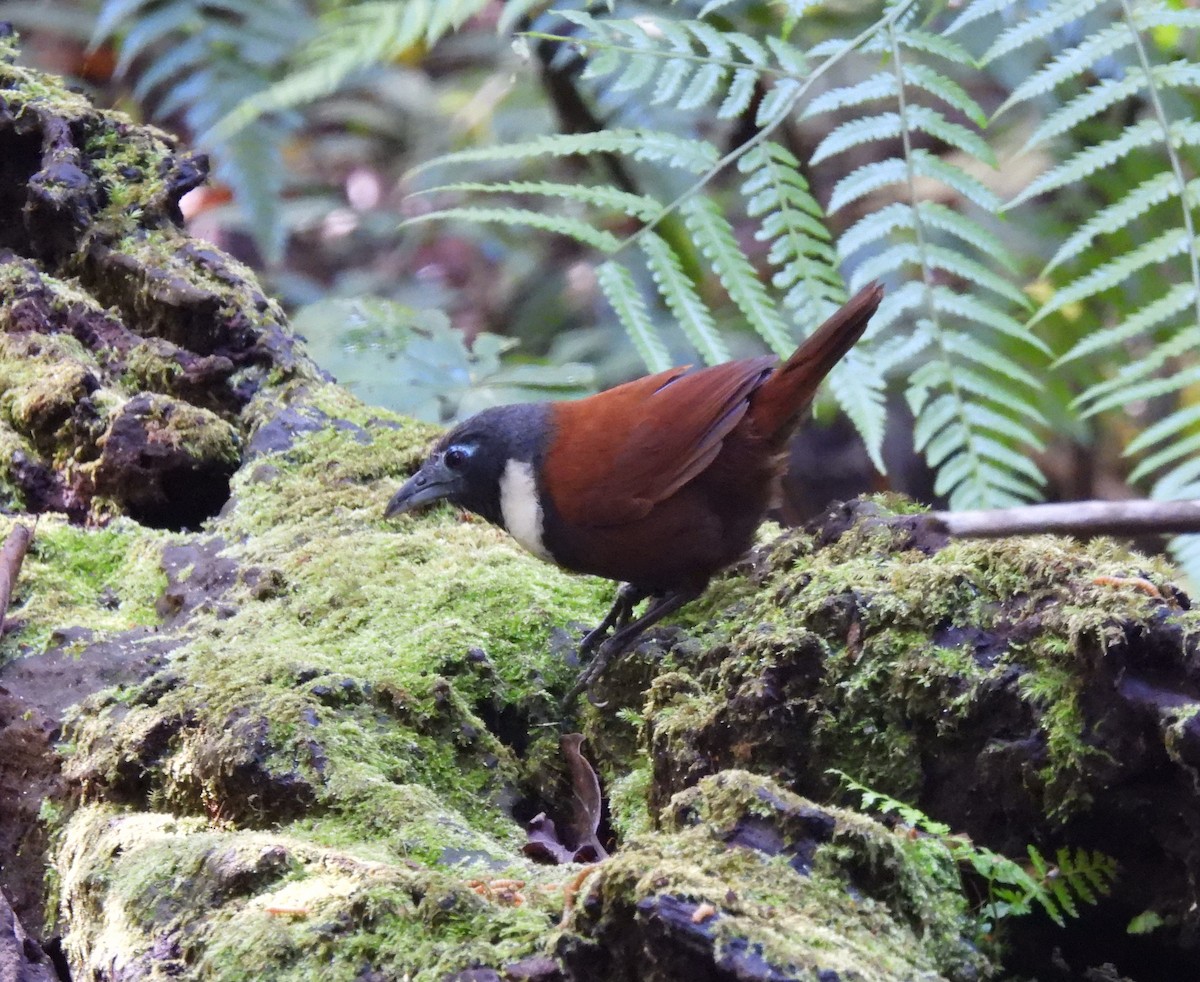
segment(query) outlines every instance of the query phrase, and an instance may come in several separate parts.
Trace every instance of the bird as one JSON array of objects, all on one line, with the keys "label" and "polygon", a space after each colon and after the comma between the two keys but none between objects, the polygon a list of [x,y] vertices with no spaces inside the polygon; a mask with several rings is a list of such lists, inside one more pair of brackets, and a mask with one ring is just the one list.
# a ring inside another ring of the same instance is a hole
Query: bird
[{"label": "bird", "polygon": [[[593,687],[611,662],[632,648],[645,630],[701,595],[715,574],[745,556],[768,509],[777,505],[788,440],[825,376],[862,336],[884,293],[877,282],[861,290],[805,340],[782,365],[772,356],[752,357],[698,369],[682,366],[643,377],[579,400],[506,405],[488,408],[461,422],[438,440],[419,469],[394,493],[383,514],[390,518],[446,500],[504,529],[527,551],[570,572],[604,577],[621,583],[610,611],[580,642],[580,662],[595,654],[566,698],[568,705],[585,689],[592,699]],[[634,611],[646,599],[651,601],[640,617]]]}]

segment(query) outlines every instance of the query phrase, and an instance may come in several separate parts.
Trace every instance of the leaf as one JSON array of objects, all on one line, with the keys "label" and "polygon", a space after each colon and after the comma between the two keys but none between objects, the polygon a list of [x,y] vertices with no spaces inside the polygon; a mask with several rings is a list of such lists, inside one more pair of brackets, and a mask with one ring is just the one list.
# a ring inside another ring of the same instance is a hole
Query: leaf
[{"label": "leaf", "polygon": [[[1178,183],[1174,174],[1167,169],[1148,178],[1094,214],[1064,241],[1043,271],[1044,275],[1060,264],[1077,257],[1099,236],[1116,232],[1134,222],[1152,208],[1178,194]],[[1193,206],[1200,197],[1200,178],[1188,184],[1189,205]]]},{"label": "leaf", "polygon": [[832,193],[828,207],[829,214],[835,214],[848,205],[889,185],[907,182],[908,171],[904,161],[896,158],[885,160],[872,162],[861,166],[839,180]]},{"label": "leaf", "polygon": [[650,373],[664,371],[672,367],[670,356],[646,310],[645,303],[628,270],[610,259],[596,269],[599,286],[625,328]]},{"label": "leaf", "polygon": [[564,216],[557,216],[522,208],[496,208],[465,206],[440,209],[406,219],[402,226],[437,221],[460,220],[470,223],[492,223],[513,227],[532,227],[572,238],[603,253],[616,252],[621,242],[611,233],[598,229],[584,221]]},{"label": "leaf", "polygon": [[691,281],[684,273],[678,257],[663,239],[650,232],[641,238],[641,246],[646,257],[650,271],[659,289],[660,293],[691,343],[710,366],[729,360],[728,350],[717,331],[710,312],[697,293]]},{"label": "leaf", "polygon": [[705,173],[716,164],[718,157],[716,149],[711,143],[681,137],[663,131],[629,130],[616,129],[592,133],[545,136],[521,143],[476,148],[443,155],[413,168],[409,174],[419,174],[431,168],[471,163],[509,161],[543,157],[597,154],[625,154],[635,159],[664,163],[698,174]]},{"label": "leaf", "polygon": [[1141,269],[1151,265],[1163,263],[1168,259],[1186,252],[1190,246],[1185,228],[1171,228],[1138,247],[1100,266],[1056,291],[1049,301],[1037,312],[1030,324],[1036,323],[1051,313],[1069,304],[1081,301],[1096,294],[1115,287]]},{"label": "leaf", "polygon": [[650,221],[662,214],[662,205],[650,196],[629,193],[609,186],[597,185],[567,184],[551,182],[508,181],[495,183],[479,182],[454,182],[435,186],[415,192],[416,196],[456,192],[472,192],[486,194],[538,195],[579,202],[596,207],[634,216],[643,221]]},{"label": "leaf", "polygon": [[1002,32],[980,60],[981,65],[987,65],[1004,55],[1008,54],[1033,41],[1048,37],[1054,30],[1079,19],[1099,5],[1103,0],[1053,0],[1044,9],[1018,21],[1015,25]]},{"label": "leaf", "polygon": [[709,199],[693,196],[682,205],[681,212],[686,226],[691,233],[697,247],[708,260],[730,297],[746,317],[750,324],[774,351],[782,357],[789,355],[794,347],[785,325],[746,256],[738,244],[732,228],[715,203]]}]

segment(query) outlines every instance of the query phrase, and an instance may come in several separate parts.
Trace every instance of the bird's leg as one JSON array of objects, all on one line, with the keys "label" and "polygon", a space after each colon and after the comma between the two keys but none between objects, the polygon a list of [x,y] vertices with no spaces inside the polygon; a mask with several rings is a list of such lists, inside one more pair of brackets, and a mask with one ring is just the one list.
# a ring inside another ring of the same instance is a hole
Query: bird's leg
[{"label": "bird's leg", "polygon": [[583,671],[564,701],[564,707],[569,707],[580,693],[587,689],[590,700],[592,688],[610,664],[628,651],[644,631],[699,596],[704,591],[691,589],[674,591],[658,597],[639,618],[618,628],[612,636],[600,647],[592,661]]},{"label": "bird's leg", "polygon": [[625,583],[620,586],[611,609],[598,626],[587,634],[580,643],[578,654],[581,664],[585,661],[604,638],[610,628],[614,628],[618,632],[628,623],[633,614],[633,610],[649,594],[630,583]]}]

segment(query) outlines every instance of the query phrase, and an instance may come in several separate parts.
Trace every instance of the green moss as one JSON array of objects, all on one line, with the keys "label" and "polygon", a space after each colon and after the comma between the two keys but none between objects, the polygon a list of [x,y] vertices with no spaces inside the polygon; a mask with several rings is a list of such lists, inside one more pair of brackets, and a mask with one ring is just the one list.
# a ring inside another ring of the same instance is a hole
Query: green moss
[{"label": "green moss", "polygon": [[[987,972],[987,961],[961,937],[970,920],[953,862],[913,861],[900,837],[858,814],[830,808],[819,809],[767,779],[741,771],[725,771],[676,796],[664,814],[662,830],[651,838],[633,840],[600,867],[585,887],[585,893],[603,899],[600,914],[576,914],[577,926],[597,916],[600,930],[636,906],[664,897],[710,906],[709,922],[719,962],[725,944],[753,953],[787,977],[809,978],[824,970],[867,982],[932,980],[947,977],[979,977]],[[777,856],[729,845],[728,839],[749,815],[774,829],[783,846]],[[799,871],[791,845],[810,850],[814,829],[823,841]]]},{"label": "green moss", "polygon": [[649,832],[655,827],[649,808],[649,793],[652,781],[652,772],[649,761],[643,758],[623,775],[608,783],[608,801],[613,827],[623,841]]},{"label": "green moss", "polygon": [[[758,720],[728,719],[730,703],[756,704],[757,691],[776,668],[808,651],[821,665],[816,691],[806,696],[804,718],[812,723],[813,755],[903,799],[915,796],[924,779],[919,748],[936,736],[951,738],[984,693],[1019,677],[1016,689],[1039,728],[1046,758],[1038,776],[1046,813],[1062,818],[1089,802],[1083,778],[1098,761],[1090,734],[1103,721],[1084,715],[1078,699],[1091,661],[1124,636],[1125,626],[1152,617],[1162,602],[1120,583],[1130,575],[1168,584],[1177,574],[1162,561],[1136,556],[1104,539],[1083,545],[1053,537],[952,541],[933,555],[904,547],[909,533],[905,525],[887,521],[886,500],[875,503],[876,517],[860,521],[822,549],[803,531],[785,533],[763,547],[756,565],[765,569],[765,579],[749,588],[741,577],[717,586],[685,616],[712,642],[719,660],[681,663],[682,679],[660,676],[651,697],[653,745],[660,758],[687,760],[697,731],[759,727]],[[1200,629],[1196,614],[1174,611],[1180,625]],[[771,745],[770,734],[748,737],[753,746]]]},{"label": "green moss", "polygon": [[133,346],[126,355],[127,386],[133,390],[166,393],[171,392],[176,381],[183,373],[183,368],[176,356],[178,348],[163,339],[149,338]]},{"label": "green moss", "polygon": [[101,635],[158,623],[155,605],[167,582],[160,565],[161,548],[171,536],[142,528],[122,519],[102,529],[88,529],[72,525],[59,516],[43,515],[39,519],[17,584],[11,616],[21,621],[21,631],[5,635],[0,644],[0,661],[5,661],[22,651],[40,651],[51,642],[57,630],[81,625]]}]

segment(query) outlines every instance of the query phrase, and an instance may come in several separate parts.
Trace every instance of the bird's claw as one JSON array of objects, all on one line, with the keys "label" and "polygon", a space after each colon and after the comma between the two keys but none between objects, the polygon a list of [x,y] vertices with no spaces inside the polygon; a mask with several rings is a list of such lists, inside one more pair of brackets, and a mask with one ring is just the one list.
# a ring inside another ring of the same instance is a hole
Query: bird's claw
[{"label": "bird's claw", "polygon": [[[607,700],[597,701],[593,686],[598,682],[616,653],[611,647],[610,643],[607,641],[601,645],[592,659],[581,672],[575,684],[567,694],[562,703],[564,711],[569,711],[580,694],[586,693],[589,704],[601,709],[607,705]],[[582,644],[580,651],[581,658],[587,654]]]}]

